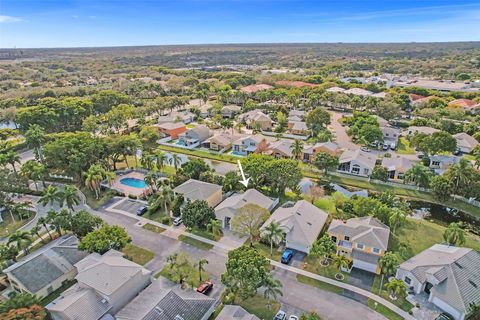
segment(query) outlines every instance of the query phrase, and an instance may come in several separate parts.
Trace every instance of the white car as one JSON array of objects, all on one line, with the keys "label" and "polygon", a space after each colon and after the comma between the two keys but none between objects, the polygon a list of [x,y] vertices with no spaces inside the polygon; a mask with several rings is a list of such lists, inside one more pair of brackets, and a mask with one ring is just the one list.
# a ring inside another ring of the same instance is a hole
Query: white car
[{"label": "white car", "polygon": [[182,218],[180,217],[178,217],[173,220],[173,224],[174,226],[178,226],[182,224],[183,222]]},{"label": "white car", "polygon": [[289,318],[289,320],[299,320],[299,318],[295,315],[291,315]]}]

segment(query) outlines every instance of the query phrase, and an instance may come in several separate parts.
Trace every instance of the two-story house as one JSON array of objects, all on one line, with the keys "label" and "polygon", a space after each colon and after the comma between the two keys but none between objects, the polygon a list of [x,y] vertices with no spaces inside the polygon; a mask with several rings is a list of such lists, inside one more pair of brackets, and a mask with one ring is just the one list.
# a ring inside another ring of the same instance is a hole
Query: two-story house
[{"label": "two-story house", "polygon": [[186,132],[179,134],[179,138],[177,142],[177,145],[181,145],[186,147],[189,148],[193,148],[198,146],[204,141],[209,138],[210,134],[210,130],[204,125],[200,125],[193,128],[187,130]]},{"label": "two-story house", "polygon": [[322,152],[327,153],[334,156],[338,155],[340,151],[340,148],[337,143],[328,141],[330,142],[328,142],[318,143],[312,146],[312,145],[305,146],[302,152],[302,161],[311,163],[313,162],[316,155]]},{"label": "two-story house", "polygon": [[262,143],[266,145],[266,141],[265,138],[259,135],[254,135],[252,136],[247,136],[234,141],[232,145],[233,153],[237,155],[246,156],[249,154],[256,152],[258,148]]},{"label": "two-story house", "polygon": [[337,254],[345,255],[353,260],[353,268],[356,268],[378,274],[380,273],[380,268],[377,261],[384,255],[388,247],[390,231],[389,227],[380,222],[376,219],[370,216],[365,217],[353,218],[346,221],[336,219],[332,220],[327,232],[330,237],[337,245]]}]

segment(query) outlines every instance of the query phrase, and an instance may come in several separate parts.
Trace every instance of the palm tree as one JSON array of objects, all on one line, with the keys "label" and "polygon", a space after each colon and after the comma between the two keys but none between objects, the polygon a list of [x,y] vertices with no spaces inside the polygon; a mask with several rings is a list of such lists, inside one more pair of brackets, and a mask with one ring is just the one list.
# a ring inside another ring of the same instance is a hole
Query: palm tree
[{"label": "palm tree", "polygon": [[302,154],[303,148],[303,142],[297,139],[295,139],[294,144],[292,149],[292,153],[295,159],[299,159],[300,155]]},{"label": "palm tree", "polygon": [[85,174],[85,185],[89,187],[94,192],[97,200],[99,198],[100,188],[100,184],[103,179],[104,179],[105,170],[98,165],[91,165],[87,172]]},{"label": "palm tree", "polygon": [[392,208],[391,211],[389,218],[389,226],[392,232],[395,233],[398,229],[400,227],[405,223],[406,219],[406,215],[404,211],[398,208]]},{"label": "palm tree", "polygon": [[58,190],[58,188],[52,185],[49,185],[45,190],[44,188],[42,196],[39,200],[39,204],[40,203],[45,207],[47,204],[54,205],[55,202],[62,204],[62,196],[61,191]]},{"label": "palm tree", "polygon": [[208,260],[201,258],[198,262],[199,281],[201,284],[202,280],[202,272],[205,272],[204,265],[208,264],[209,263]]},{"label": "palm tree", "polygon": [[38,238],[39,239],[40,239],[43,244],[44,242],[44,241],[42,237],[41,238],[40,230],[41,230],[40,226],[36,225],[35,227],[34,225],[30,231],[31,236],[32,235],[36,235]]},{"label": "palm tree", "polygon": [[176,172],[178,168],[178,167],[181,163],[181,159],[179,155],[175,153],[173,153],[172,152],[171,157],[169,160],[170,164],[174,166],[175,170]]},{"label": "palm tree", "polygon": [[397,279],[393,279],[393,280],[386,284],[385,287],[389,290],[390,294],[390,298],[393,300],[397,300],[397,298],[405,295],[406,293],[407,287],[405,283],[401,280]]},{"label": "palm tree", "polygon": [[3,155],[3,160],[6,164],[10,164],[15,174],[17,174],[17,171],[15,165],[16,163],[20,164],[21,162],[21,157],[14,151],[9,151]]},{"label": "palm tree", "polygon": [[153,157],[150,153],[144,152],[143,152],[141,160],[141,165],[145,168],[149,170],[152,170],[154,164]]},{"label": "palm tree", "polygon": [[468,184],[472,177],[472,167],[470,162],[466,159],[462,158],[458,164],[451,165],[448,171],[448,176],[453,184],[454,188],[454,193],[456,193],[460,187]]},{"label": "palm tree", "polygon": [[47,218],[49,222],[53,225],[54,225],[56,231],[58,232],[59,236],[62,236],[62,227],[66,225],[68,222],[71,215],[67,210],[63,209],[58,212],[51,210],[47,212]]},{"label": "palm tree", "polygon": [[35,154],[37,158],[40,162],[43,162],[43,156],[41,151],[43,143],[46,141],[46,135],[44,130],[40,125],[36,124],[31,124],[25,134],[25,142],[29,147],[34,149]]},{"label": "palm tree", "polygon": [[50,240],[53,240],[53,238],[48,228],[47,224],[49,221],[47,217],[40,217],[37,222],[37,226],[42,225],[46,231],[50,238]]},{"label": "palm tree", "polygon": [[343,254],[340,255],[336,254],[338,255],[334,255],[332,259],[332,265],[336,267],[339,271],[340,273],[342,268],[345,269],[350,269],[350,266],[352,262],[352,260]]},{"label": "palm tree", "polygon": [[465,242],[465,233],[458,223],[451,223],[448,227],[444,232],[443,237],[446,242],[450,245],[458,245],[456,246],[463,245]]},{"label": "palm tree", "polygon": [[404,181],[407,182],[413,182],[416,186],[426,188],[429,186],[432,173],[429,168],[423,165],[419,164],[418,164],[407,170],[404,177]]},{"label": "palm tree", "polygon": [[30,215],[30,211],[31,207],[32,207],[30,202],[19,202],[21,203],[16,203],[12,206],[11,210],[15,213],[20,217],[20,220],[23,220],[24,216],[27,217]]},{"label": "palm tree", "polygon": [[382,276],[381,282],[380,285],[380,293],[382,289],[382,287],[383,287],[384,275],[391,275],[396,272],[397,266],[398,268],[399,263],[398,259],[395,253],[391,252],[386,252],[386,253],[383,257],[379,259],[379,265],[381,270]]},{"label": "palm tree", "polygon": [[17,230],[16,232],[9,236],[7,244],[9,245],[13,243],[19,251],[24,250],[25,254],[28,254],[28,247],[31,243],[31,236],[29,232],[25,231]]},{"label": "palm tree", "polygon": [[80,201],[80,198],[77,191],[76,187],[72,185],[66,185],[64,189],[61,193],[61,205],[62,207],[64,203],[71,211],[74,211],[74,206],[79,205]]},{"label": "palm tree", "polygon": [[280,224],[276,222],[273,222],[267,226],[264,230],[263,233],[263,237],[269,241],[270,243],[270,252],[271,258],[273,255],[273,245],[279,245],[282,240],[284,235],[284,231],[281,229]]},{"label": "palm tree", "polygon": [[165,162],[166,164],[167,158],[164,152],[158,151],[155,155],[156,168],[157,166],[158,171],[160,171],[163,169]]},{"label": "palm tree", "polygon": [[157,176],[155,172],[149,172],[145,175],[144,179],[145,183],[150,187],[152,192],[155,191],[154,187],[156,184],[157,180]]},{"label": "palm tree", "polygon": [[220,220],[215,219],[211,219],[209,224],[207,226],[207,230],[211,232],[215,237],[219,235],[220,235],[222,225]]},{"label": "palm tree", "polygon": [[[265,299],[269,300],[277,300],[278,295],[279,296],[283,296],[283,292],[281,290],[282,284],[280,280],[273,278],[270,274],[265,280],[263,287],[264,286],[265,287],[264,294]],[[271,306],[270,301],[269,303],[269,309]]]},{"label": "palm tree", "polygon": [[169,215],[170,217],[170,209],[172,204],[174,200],[174,196],[173,191],[168,185],[164,184],[162,188],[161,195],[162,196],[165,207],[165,213]]},{"label": "palm tree", "polygon": [[44,181],[44,177],[46,172],[46,169],[44,165],[34,160],[28,160],[28,161],[24,163],[21,167],[20,172],[20,174],[28,179],[30,179],[34,182],[36,190],[38,191],[38,188],[37,181],[41,180],[43,184],[44,185],[45,185]]}]

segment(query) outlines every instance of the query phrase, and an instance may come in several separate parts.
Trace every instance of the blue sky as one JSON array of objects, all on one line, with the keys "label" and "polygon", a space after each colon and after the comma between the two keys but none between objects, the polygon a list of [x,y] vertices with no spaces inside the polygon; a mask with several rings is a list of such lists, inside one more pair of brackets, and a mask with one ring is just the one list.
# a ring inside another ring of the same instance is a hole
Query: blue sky
[{"label": "blue sky", "polygon": [[384,0],[380,1],[360,0],[345,0],[341,1],[327,0],[308,1],[304,0],[69,0],[0,0],[0,48],[106,46],[210,43],[314,42],[384,42],[465,41],[480,40],[480,1],[454,0],[416,0]]}]

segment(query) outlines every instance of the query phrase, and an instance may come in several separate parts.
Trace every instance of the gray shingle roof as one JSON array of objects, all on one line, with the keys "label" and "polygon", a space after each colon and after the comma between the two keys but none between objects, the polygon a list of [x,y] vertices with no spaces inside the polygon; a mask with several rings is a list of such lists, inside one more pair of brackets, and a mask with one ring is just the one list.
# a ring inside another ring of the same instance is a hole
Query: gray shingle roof
[{"label": "gray shingle roof", "polygon": [[225,305],[222,310],[218,315],[216,319],[217,320],[261,320],[256,316],[247,312],[246,310],[239,306],[235,305]]},{"label": "gray shingle roof", "polygon": [[222,189],[222,186],[193,179],[189,179],[189,180],[178,186],[174,190],[174,192],[179,193],[184,195],[184,197],[194,201],[195,200],[205,200],[215,193]]},{"label": "gray shingle roof", "polygon": [[255,189],[249,189],[243,193],[234,194],[223,201],[215,208],[216,213],[217,212],[224,209],[236,211],[242,207],[247,204],[255,204],[265,209],[269,210],[274,201],[270,198],[264,195]]},{"label": "gray shingle roof", "polygon": [[338,220],[334,219],[331,223],[328,232],[337,233],[350,236],[352,242],[363,244],[369,247],[380,248],[378,249],[387,250],[390,232],[389,228],[371,216],[367,216],[365,217],[353,218],[346,221]]},{"label": "gray shingle roof", "polygon": [[178,315],[184,320],[201,320],[214,304],[216,300],[204,295],[190,289],[182,290],[179,285],[175,285],[171,282],[163,278],[159,278],[143,291],[125,307],[117,313],[116,318],[119,320],[174,320]]}]

